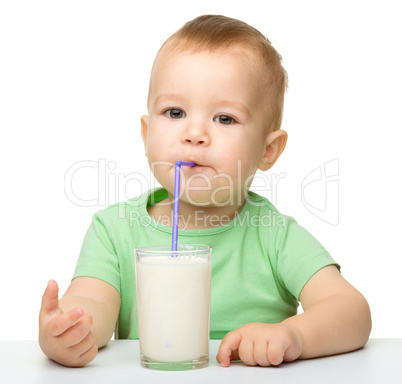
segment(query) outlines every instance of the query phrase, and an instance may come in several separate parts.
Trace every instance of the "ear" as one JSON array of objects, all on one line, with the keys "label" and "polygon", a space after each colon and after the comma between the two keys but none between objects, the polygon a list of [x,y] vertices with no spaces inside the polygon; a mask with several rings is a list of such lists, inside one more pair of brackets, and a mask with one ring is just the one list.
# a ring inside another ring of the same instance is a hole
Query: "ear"
[{"label": "ear", "polygon": [[263,171],[270,169],[275,163],[279,157],[282,153],[286,146],[288,136],[286,132],[282,130],[276,130],[269,133],[266,138],[265,143],[265,152],[258,165],[258,168]]},{"label": "ear", "polygon": [[148,123],[148,117],[147,115],[143,115],[141,118],[141,134],[143,141],[145,149],[145,156],[147,156],[147,141]]}]

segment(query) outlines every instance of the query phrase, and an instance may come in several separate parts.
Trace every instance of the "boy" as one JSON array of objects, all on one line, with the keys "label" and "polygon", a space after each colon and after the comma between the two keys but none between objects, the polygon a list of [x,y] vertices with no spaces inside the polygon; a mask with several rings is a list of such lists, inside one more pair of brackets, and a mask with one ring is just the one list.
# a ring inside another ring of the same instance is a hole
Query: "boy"
[{"label": "boy", "polygon": [[[227,368],[232,360],[240,359],[247,365],[277,365],[284,361],[328,355],[354,350],[366,345],[371,329],[370,311],[365,298],[340,275],[338,266],[322,246],[291,218],[280,214],[267,199],[249,191],[250,184],[257,169],[265,171],[272,167],[285,148],[287,133],[280,129],[286,80],[280,57],[270,43],[260,32],[240,21],[221,16],[201,16],[185,25],[165,42],[155,59],[150,81],[148,100],[148,115],[141,118],[143,140],[147,157],[154,174],[163,187],[123,204],[118,204],[95,214],[85,239],[72,283],[59,302],[57,283],[50,281],[43,297],[40,315],[39,342],[44,353],[59,363],[69,366],[83,366],[95,357],[98,349],[108,343],[116,327],[116,338],[138,338],[133,252],[136,246],[155,244],[168,244],[171,240],[172,209],[175,160],[195,161],[196,167],[183,167],[183,173],[180,205],[179,242],[211,245],[213,249],[211,312],[211,338],[223,338],[217,356],[218,363]],[[298,300],[303,304],[304,313],[297,315]]]}]

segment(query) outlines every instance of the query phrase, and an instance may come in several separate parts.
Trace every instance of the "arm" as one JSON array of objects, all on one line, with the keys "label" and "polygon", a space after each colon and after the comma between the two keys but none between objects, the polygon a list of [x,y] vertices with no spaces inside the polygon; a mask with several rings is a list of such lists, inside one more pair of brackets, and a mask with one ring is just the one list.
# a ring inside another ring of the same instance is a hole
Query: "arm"
[{"label": "arm", "polygon": [[222,341],[217,357],[222,366],[229,366],[231,360],[240,359],[247,365],[277,365],[284,361],[292,361],[298,358],[310,358],[346,352],[361,348],[367,342],[371,329],[371,318],[369,306],[363,296],[342,277],[335,266],[327,266],[316,273],[307,283],[301,293],[300,299],[304,309],[304,313],[289,318],[278,324],[269,324],[255,323],[247,324],[232,332],[228,333]]},{"label": "arm", "polygon": [[301,292],[300,299],[305,313],[286,319],[282,324],[290,327],[300,334],[303,341],[303,350],[299,358],[310,358],[347,352],[363,347],[368,340],[371,330],[371,316],[369,307],[367,302],[360,292],[345,280],[334,266],[328,266],[319,271],[310,279]]},{"label": "arm", "polygon": [[110,340],[116,324],[120,306],[120,297],[115,288],[103,281],[94,278],[80,277],[73,280],[62,299],[58,300],[58,287],[56,281],[50,281],[43,296],[39,319],[39,343],[44,353],[50,358],[66,366],[82,366],[93,360],[99,348],[103,346]]}]

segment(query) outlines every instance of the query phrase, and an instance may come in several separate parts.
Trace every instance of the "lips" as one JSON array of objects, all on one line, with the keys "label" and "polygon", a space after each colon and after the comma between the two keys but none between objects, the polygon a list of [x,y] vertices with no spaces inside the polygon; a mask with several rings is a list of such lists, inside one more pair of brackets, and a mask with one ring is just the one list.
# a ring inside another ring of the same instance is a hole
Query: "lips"
[{"label": "lips", "polygon": [[207,166],[200,164],[199,164],[195,162],[196,165],[192,167],[189,167],[193,170],[199,170],[207,168]]},{"label": "lips", "polygon": [[190,172],[193,171],[197,171],[201,172],[204,171],[204,172],[211,167],[203,162],[202,159],[194,157],[189,157],[184,160],[187,161],[195,163],[195,166],[189,167],[185,167],[187,172],[188,171]]},{"label": "lips", "polygon": [[210,166],[198,164],[196,162],[196,165],[192,167],[186,167],[186,172],[188,172],[192,174],[195,173],[206,174],[213,173],[214,171]]},{"label": "lips", "polygon": [[191,168],[197,167],[201,167],[205,165],[198,159],[198,160],[194,158],[190,158],[188,161],[195,163],[195,166]]}]

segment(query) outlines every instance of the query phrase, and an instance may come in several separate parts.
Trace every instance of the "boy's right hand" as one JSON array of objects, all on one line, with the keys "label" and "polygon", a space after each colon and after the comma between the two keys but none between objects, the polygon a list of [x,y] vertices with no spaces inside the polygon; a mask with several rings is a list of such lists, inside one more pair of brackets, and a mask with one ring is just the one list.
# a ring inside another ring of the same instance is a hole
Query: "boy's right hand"
[{"label": "boy's right hand", "polygon": [[39,344],[44,353],[50,358],[63,365],[73,367],[81,367],[93,360],[97,353],[98,349],[91,331],[92,323],[92,316],[78,307],[65,312],[59,307],[58,290],[58,285],[54,280],[50,280],[43,296],[42,301],[39,318]]}]

